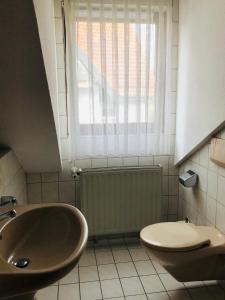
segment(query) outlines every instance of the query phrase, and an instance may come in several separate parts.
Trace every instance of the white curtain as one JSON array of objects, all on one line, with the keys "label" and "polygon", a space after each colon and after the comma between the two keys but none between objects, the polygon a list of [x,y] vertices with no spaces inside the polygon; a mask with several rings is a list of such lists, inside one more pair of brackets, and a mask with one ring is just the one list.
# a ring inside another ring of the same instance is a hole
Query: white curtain
[{"label": "white curtain", "polygon": [[67,0],[66,5],[67,43],[67,76],[70,101],[70,120],[71,152],[72,158],[107,156],[119,156],[161,154],[170,154],[169,114],[168,107],[168,99],[170,64],[171,1],[167,0],[101,0]]}]

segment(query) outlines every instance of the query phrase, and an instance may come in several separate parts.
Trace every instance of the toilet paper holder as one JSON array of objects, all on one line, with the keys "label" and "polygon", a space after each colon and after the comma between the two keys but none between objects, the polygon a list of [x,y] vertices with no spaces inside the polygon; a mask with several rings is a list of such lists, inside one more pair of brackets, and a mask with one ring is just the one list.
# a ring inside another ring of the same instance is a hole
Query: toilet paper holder
[{"label": "toilet paper holder", "polygon": [[183,186],[188,187],[193,187],[197,184],[198,180],[198,175],[194,172],[191,170],[189,170],[183,174],[179,176],[179,181]]}]

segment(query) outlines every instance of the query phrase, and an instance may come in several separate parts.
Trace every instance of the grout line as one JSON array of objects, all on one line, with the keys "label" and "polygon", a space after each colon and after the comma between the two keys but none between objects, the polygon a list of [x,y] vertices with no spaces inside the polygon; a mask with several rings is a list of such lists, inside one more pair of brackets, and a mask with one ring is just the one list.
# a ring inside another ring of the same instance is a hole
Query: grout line
[{"label": "grout line", "polygon": [[[96,251],[95,246],[92,246],[91,250],[93,250],[96,262],[97,272],[98,270],[98,276],[99,280],[91,281],[85,281],[85,283],[88,282],[99,282],[101,291],[102,299],[115,299],[119,297],[103,298],[103,294],[101,286],[101,281],[105,281],[114,279],[118,279],[122,288],[123,296],[126,299],[127,296],[125,295],[123,287],[121,282],[121,278],[127,278],[138,277],[140,281],[143,288],[144,294],[140,294],[132,295],[133,296],[144,295],[148,297],[147,295],[152,293],[147,293],[144,288],[144,287],[140,278],[142,276],[149,276],[154,274],[144,275],[139,275],[135,264],[136,260],[134,261],[130,251],[133,249],[146,249],[144,248],[129,248],[129,243],[123,238],[124,243],[123,244],[131,257],[131,261],[133,264],[137,273],[137,276],[124,277],[120,277],[118,272],[117,263],[115,262],[115,258],[113,254],[113,246],[107,239],[108,243],[107,244],[110,251],[113,257],[114,265],[115,265],[117,272],[118,278],[106,279],[101,280],[98,267],[100,266],[97,262]],[[180,289],[175,289],[168,291],[167,290],[164,285],[159,275],[162,273],[158,273],[153,263],[153,267],[156,273],[156,274],[153,275],[157,275],[162,284],[165,289],[165,291],[155,292],[154,293],[159,293],[165,292],[168,296],[170,300],[171,298],[169,294],[170,291],[186,291],[190,298],[194,300],[194,297],[191,295],[190,290],[192,288],[189,288],[184,285],[184,288]],[[209,293],[209,286],[205,284],[204,280],[203,282],[203,286],[199,287],[191,287],[194,289],[205,287],[207,291],[207,295],[210,295],[212,299],[216,300],[216,298],[213,294]],[[78,265],[79,295],[81,300],[80,281],[80,274],[79,270],[80,266]],[[58,282],[58,290],[57,299],[59,300],[59,288],[60,284]],[[147,252],[148,259],[151,263],[153,261],[152,260]],[[113,264],[113,263],[108,263],[103,265],[108,265]],[[123,249],[117,249],[120,250],[125,250]],[[142,260],[137,260],[140,261],[144,261]],[[62,284],[60,285],[64,285],[66,284]],[[91,266],[89,265],[90,266],[85,266],[87,267]],[[223,290],[222,287],[221,290]]]},{"label": "grout line", "polygon": [[[118,277],[121,287],[124,299],[125,298],[126,300],[126,298],[122,284],[121,279],[119,275],[118,269],[117,266],[113,252],[112,247],[109,242],[109,246],[111,250],[111,251],[115,266],[117,271]],[[123,237],[122,239],[125,244],[125,241]]]},{"label": "grout line", "polygon": [[81,285],[80,278],[80,269],[79,262],[77,266],[78,268],[78,282],[79,292],[79,296],[80,300],[81,300],[81,290],[80,283]]},{"label": "grout line", "polygon": [[95,261],[96,259],[96,266],[98,274],[100,289],[102,298],[103,300],[103,293],[101,283],[99,271],[98,267],[97,258],[95,250],[95,247],[93,246]]},{"label": "grout line", "polygon": [[57,300],[59,300],[59,284],[58,282],[57,289]]}]

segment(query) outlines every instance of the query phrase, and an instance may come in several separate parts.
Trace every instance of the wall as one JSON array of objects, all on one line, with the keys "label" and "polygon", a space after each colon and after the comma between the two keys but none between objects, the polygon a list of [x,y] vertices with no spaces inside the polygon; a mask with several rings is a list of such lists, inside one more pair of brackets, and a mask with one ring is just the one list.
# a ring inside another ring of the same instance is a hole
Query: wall
[{"label": "wall", "polygon": [[225,89],[225,38],[225,17],[224,19],[225,4],[225,0],[217,0],[213,1],[209,0],[180,0],[179,23],[180,32],[179,39],[179,63],[178,86],[177,109],[176,145],[175,158],[175,162],[179,163],[185,159],[189,154],[198,149],[201,144],[206,141],[208,137],[220,128],[225,123],[225,107],[224,103]]},{"label": "wall", "polygon": [[[160,164],[163,166],[163,185],[162,208],[162,220],[176,220],[178,211],[178,169],[173,166],[174,156],[147,156],[145,157],[131,157],[119,158],[97,159],[88,160],[84,159],[75,161],[76,165],[83,168],[130,166],[138,166]],[[29,203],[62,202],[68,203],[79,207],[79,181],[73,180],[71,176],[70,169],[71,165],[64,165],[64,170],[60,173],[45,173],[27,174],[27,191]]]},{"label": "wall", "polygon": [[0,0],[0,18],[1,22],[0,31],[0,37],[2,41],[0,49],[0,64],[1,68],[0,77],[1,86],[0,93],[0,145],[13,149],[15,153],[26,172],[37,172],[56,171],[60,170],[61,164],[55,124],[53,114],[49,90],[42,53],[33,1],[27,0],[16,0],[12,1],[4,0]]},{"label": "wall", "polygon": [[[196,172],[199,176],[199,184],[194,188],[185,188],[180,185],[179,192],[179,218],[188,217],[196,224],[206,225],[210,224],[216,227],[225,234],[225,169],[213,163],[209,158],[209,143],[207,143],[180,167],[180,174],[190,169]],[[216,136],[225,140],[225,128]]]},{"label": "wall", "polygon": [[[63,164],[63,169],[61,173],[49,173],[27,174],[27,182],[28,200],[30,203],[49,202],[64,202],[79,205],[79,181],[74,181],[71,177],[70,171],[71,165],[69,158],[69,138],[67,124],[68,117],[66,108],[65,79],[64,48],[63,27],[60,0],[55,0],[55,21],[57,60],[58,88],[59,111],[60,129],[60,136]],[[173,154],[164,156],[128,157],[120,158],[116,157],[112,158],[92,159],[87,159],[75,160],[75,165],[84,168],[124,166],[137,166],[157,164],[162,164],[163,168],[162,220],[176,220],[178,207],[178,169],[173,166],[174,158]],[[171,86],[170,97],[171,102],[170,105],[170,132],[173,137],[172,150],[172,154],[174,151],[175,130],[176,108],[176,89],[177,67],[178,45],[178,0],[173,0],[173,22],[172,33],[173,31],[172,46]]]},{"label": "wall", "polygon": [[56,65],[57,67],[56,48],[55,46],[56,42],[55,31],[54,8],[54,0],[33,0],[37,21],[40,40],[45,67],[48,83],[50,95],[53,111],[56,128],[57,133],[57,137],[59,137],[59,128],[58,107],[58,95],[57,78],[57,74]]},{"label": "wall", "polygon": [[26,188],[26,177],[23,169],[19,163],[13,151],[9,150],[5,151],[5,150],[0,149],[0,196],[6,195],[15,196],[18,201],[19,204],[23,204],[26,203],[27,199]]}]

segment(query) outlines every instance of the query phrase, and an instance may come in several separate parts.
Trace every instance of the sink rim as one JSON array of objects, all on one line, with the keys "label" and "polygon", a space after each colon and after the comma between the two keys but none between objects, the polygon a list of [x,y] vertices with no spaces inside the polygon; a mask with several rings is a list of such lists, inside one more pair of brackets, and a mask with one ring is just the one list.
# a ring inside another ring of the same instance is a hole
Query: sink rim
[{"label": "sink rim", "polygon": [[23,217],[21,216],[28,213],[31,211],[38,210],[43,208],[50,207],[56,208],[60,207],[65,209],[71,211],[78,220],[81,225],[81,235],[78,243],[71,254],[66,259],[59,263],[54,266],[46,268],[38,269],[21,269],[9,263],[2,257],[0,252],[0,265],[4,266],[2,271],[0,267],[0,275],[9,273],[10,274],[14,273],[17,274],[40,274],[48,272],[53,272],[66,267],[72,263],[76,260],[78,260],[82,253],[86,245],[88,237],[88,228],[86,220],[82,213],[75,207],[71,205],[62,203],[48,203],[44,204],[33,204],[18,206],[16,208],[17,213],[16,217],[0,222],[0,236],[5,228],[12,223],[18,218]]}]

